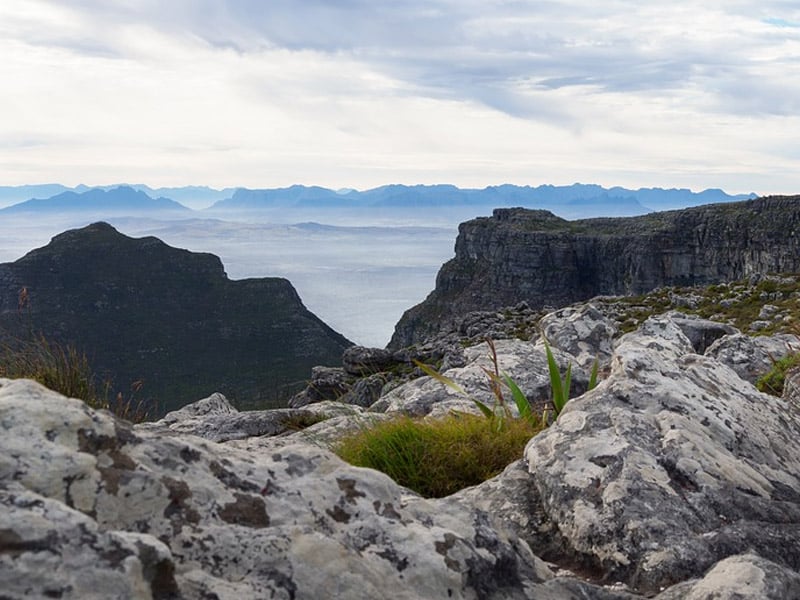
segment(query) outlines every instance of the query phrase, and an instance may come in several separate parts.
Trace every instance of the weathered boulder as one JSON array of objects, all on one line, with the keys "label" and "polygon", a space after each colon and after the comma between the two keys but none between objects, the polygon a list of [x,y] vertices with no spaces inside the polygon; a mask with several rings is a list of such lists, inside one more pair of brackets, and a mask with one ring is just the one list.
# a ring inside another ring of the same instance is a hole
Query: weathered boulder
[{"label": "weathered boulder", "polygon": [[775,361],[786,356],[789,352],[800,350],[800,340],[797,336],[789,334],[779,334],[771,336],[761,336],[753,337],[740,333],[725,336],[719,339],[706,349],[705,355],[714,358],[733,369],[741,378],[752,383],[771,369]]},{"label": "weathered boulder", "polygon": [[385,349],[364,347],[360,346],[351,346],[344,351],[342,357],[343,366],[346,372],[352,375],[360,376],[373,374],[388,369],[397,363],[391,352]]},{"label": "weathered boulder", "polygon": [[785,377],[784,386],[782,397],[794,411],[800,412],[800,368],[794,368],[787,373]]},{"label": "weathered boulder", "polygon": [[545,315],[540,322],[542,332],[552,347],[557,348],[574,356],[578,364],[587,369],[591,369],[595,360],[604,365],[610,362],[613,349],[613,340],[617,332],[616,324],[593,305],[588,303],[572,307],[568,307]]},{"label": "weathered boulder", "polygon": [[[494,370],[488,343],[484,342],[464,350],[466,366],[446,370],[442,374],[455,382],[467,393],[468,397],[429,376],[417,378],[396,388],[385,394],[370,409],[379,412],[401,413],[419,416],[441,416],[453,410],[465,412],[478,412],[470,397],[493,407],[497,399],[491,390],[485,369]],[[535,409],[539,411],[549,402],[551,390],[548,367],[543,344],[513,339],[494,341],[500,371],[509,375],[521,389]],[[577,365],[572,366],[572,386],[574,394],[579,394],[586,390],[589,378],[586,372]],[[573,357],[557,349],[553,349],[554,356],[563,372],[571,362],[576,361]],[[506,400],[515,411],[510,392],[505,394]]]},{"label": "weathered boulder", "polygon": [[719,339],[728,335],[732,335],[740,333],[735,327],[724,323],[720,323],[707,319],[703,319],[693,315],[688,315],[675,311],[667,314],[671,321],[677,325],[689,340],[695,353],[702,354]]},{"label": "weathered boulder", "polygon": [[328,418],[356,413],[352,407],[337,402],[325,401],[298,408],[277,409],[261,411],[237,411],[222,394],[216,393],[207,398],[185,406],[178,410],[169,413],[156,422],[146,422],[135,426],[136,431],[144,431],[193,435],[216,442],[225,442],[263,436],[275,436],[292,432]]},{"label": "weathered boulder", "polygon": [[[483,511],[454,507],[444,514],[436,503],[412,496],[379,472],[351,467],[323,449],[307,444],[284,445],[272,452],[251,452],[185,435],[136,430],[106,413],[93,411],[80,401],[66,399],[32,382],[0,380],[0,588],[6,598],[55,596],[63,598],[111,597],[128,598],[326,598],[371,599],[383,597],[389,589],[393,598],[535,598],[537,586],[553,576],[524,543],[494,527]],[[564,591],[552,598],[573,598]]]},{"label": "weathered boulder", "polygon": [[722,363],[693,353],[692,345],[676,323],[667,317],[650,319],[636,332],[623,337],[616,348],[611,375],[594,390],[568,404],[555,425],[532,440],[525,453],[536,491],[539,525],[526,536],[535,552],[547,559],[560,558],[609,581],[621,580],[640,590],[654,592],[673,583],[702,575],[707,569],[728,556],[751,551],[792,571],[800,571],[800,447],[795,443],[800,435],[800,416],[778,399],[759,393]]},{"label": "weathered boulder", "polygon": [[332,367],[316,366],[312,368],[311,380],[305,388],[288,400],[288,407],[299,408],[318,402],[337,399],[349,392],[355,379],[342,368]]},{"label": "weathered boulder", "polygon": [[778,564],[762,558],[755,554],[749,553],[727,558],[719,562],[700,581],[691,581],[676,585],[656,597],[657,600],[738,600],[792,599],[800,597],[800,575]]}]

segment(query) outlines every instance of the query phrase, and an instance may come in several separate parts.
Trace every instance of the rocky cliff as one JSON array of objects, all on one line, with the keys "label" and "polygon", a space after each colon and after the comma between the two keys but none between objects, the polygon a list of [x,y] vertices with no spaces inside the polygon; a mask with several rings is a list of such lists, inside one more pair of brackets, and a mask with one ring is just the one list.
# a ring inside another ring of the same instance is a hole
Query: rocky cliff
[{"label": "rocky cliff", "polygon": [[73,345],[87,354],[96,372],[113,381],[113,388],[128,395],[131,382],[144,381],[140,394],[157,402],[163,412],[215,391],[222,391],[243,404],[262,407],[286,398],[301,387],[314,364],[338,364],[342,351],[351,344],[306,309],[289,281],[279,278],[228,280],[218,256],[173,248],[152,237],[134,239],[121,234],[108,224],[98,223],[58,235],[45,247],[35,250],[13,263],[0,265],[0,330],[5,343],[40,333],[52,341]]},{"label": "rocky cliff", "polygon": [[742,202],[712,205],[634,217],[566,221],[545,211],[518,209],[497,209],[490,218],[480,218],[461,224],[455,247],[455,257],[440,269],[434,291],[422,303],[408,310],[398,323],[389,348],[399,348],[423,341],[433,334],[452,327],[455,318],[470,311],[495,309],[525,301],[533,308],[545,306],[559,307],[599,295],[640,294],[664,285],[702,285],[746,277],[751,273],[792,272],[800,271],[800,196],[792,197],[768,197]]}]

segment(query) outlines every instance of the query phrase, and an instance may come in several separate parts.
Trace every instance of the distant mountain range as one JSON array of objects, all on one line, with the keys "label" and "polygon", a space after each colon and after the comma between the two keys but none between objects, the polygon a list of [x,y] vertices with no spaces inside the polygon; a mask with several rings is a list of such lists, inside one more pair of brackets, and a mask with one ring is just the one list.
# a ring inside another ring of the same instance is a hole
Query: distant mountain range
[{"label": "distant mountain range", "polygon": [[364,191],[350,190],[337,191],[321,187],[296,185],[285,188],[263,189],[230,188],[222,190],[195,186],[153,189],[143,185],[130,185],[67,188],[58,184],[0,187],[0,202],[19,201],[1,210],[0,214],[39,212],[91,212],[98,217],[125,212],[169,212],[189,214],[188,203],[196,207],[213,202],[207,209],[195,210],[197,214],[217,217],[234,213],[301,213],[311,211],[400,211],[444,211],[461,208],[482,211],[500,207],[518,207],[547,209],[565,218],[600,216],[632,216],[657,211],[756,198],[755,194],[730,195],[716,188],[694,193],[687,189],[642,188],[634,190],[619,187],[607,188],[591,184],[575,184],[568,186],[543,185],[536,187],[505,184],[478,189],[465,189],[450,185],[388,185]]}]

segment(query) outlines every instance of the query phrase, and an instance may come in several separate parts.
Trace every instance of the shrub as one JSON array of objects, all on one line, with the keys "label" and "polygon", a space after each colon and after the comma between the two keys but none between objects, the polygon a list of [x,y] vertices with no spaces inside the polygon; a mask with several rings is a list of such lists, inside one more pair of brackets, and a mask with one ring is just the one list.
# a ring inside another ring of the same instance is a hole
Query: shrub
[{"label": "shrub", "polygon": [[756,381],[756,386],[759,391],[780,397],[783,392],[786,374],[792,369],[800,364],[800,353],[791,353],[786,356],[773,362],[773,367]]},{"label": "shrub", "polygon": [[357,434],[342,440],[336,449],[337,455],[353,465],[372,468],[384,472],[398,483],[415,491],[425,497],[444,497],[466,487],[478,484],[498,474],[509,464],[520,457],[527,442],[542,429],[542,425],[526,419],[506,419],[499,430],[494,420],[463,413],[454,413],[444,418],[430,421],[401,417],[366,428]]}]

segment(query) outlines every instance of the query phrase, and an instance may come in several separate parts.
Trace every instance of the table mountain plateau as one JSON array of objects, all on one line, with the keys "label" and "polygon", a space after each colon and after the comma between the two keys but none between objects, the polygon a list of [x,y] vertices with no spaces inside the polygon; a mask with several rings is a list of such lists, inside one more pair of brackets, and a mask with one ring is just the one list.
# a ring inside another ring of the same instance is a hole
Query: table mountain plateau
[{"label": "table mountain plateau", "polygon": [[139,396],[157,402],[159,410],[170,410],[213,391],[222,391],[244,406],[267,406],[286,399],[304,383],[313,365],[338,363],[343,350],[352,344],[306,309],[289,281],[279,278],[228,280],[219,257],[170,247],[154,237],[135,239],[125,236],[106,223],[97,223],[55,236],[47,246],[32,251],[13,263],[0,264],[0,330],[5,343],[40,334],[55,342],[72,345],[86,353],[95,371],[113,382],[113,391],[120,390],[127,396],[131,382],[144,381]]},{"label": "table mountain plateau", "polygon": [[739,279],[755,273],[800,271],[800,197],[776,196],[624,218],[604,218],[567,221],[546,211],[521,209],[496,209],[491,217],[482,217],[460,224],[454,258],[441,267],[434,290],[423,302],[405,312],[388,347],[397,349],[417,343],[451,327],[459,316],[475,310],[493,310],[523,301],[533,308],[566,305],[600,295],[640,294],[665,285],[702,285]]}]

